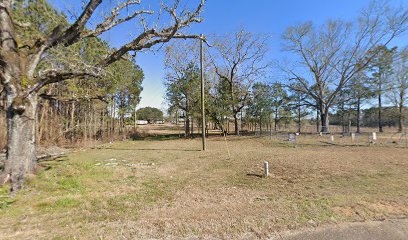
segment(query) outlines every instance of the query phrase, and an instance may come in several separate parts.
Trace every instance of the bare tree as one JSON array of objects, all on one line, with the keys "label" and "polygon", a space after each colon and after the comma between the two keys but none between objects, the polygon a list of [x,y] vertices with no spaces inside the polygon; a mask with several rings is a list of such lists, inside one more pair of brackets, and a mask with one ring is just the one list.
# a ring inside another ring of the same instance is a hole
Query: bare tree
[{"label": "bare tree", "polygon": [[166,92],[166,96],[171,108],[181,109],[184,113],[185,121],[185,135],[186,137],[190,135],[190,119],[194,118],[193,112],[198,105],[200,97],[199,88],[198,88],[200,79],[199,76],[199,45],[195,42],[183,41],[185,42],[176,42],[167,46],[166,49],[166,54],[165,65],[167,70],[165,80]]},{"label": "bare tree", "polygon": [[256,35],[242,30],[228,37],[218,38],[215,42],[216,56],[212,58],[215,71],[221,80],[227,82],[229,86],[229,100],[230,102],[232,115],[234,119],[235,134],[239,136],[239,124],[238,122],[239,114],[247,103],[249,95],[249,92],[256,78],[266,71],[270,64],[265,63],[265,58],[268,51],[267,43],[268,39],[265,35]]},{"label": "bare tree", "polygon": [[294,90],[306,94],[316,102],[316,106],[320,113],[321,123],[321,131],[327,133],[329,124],[329,111],[344,86],[359,72],[365,69],[372,60],[377,56],[378,52],[375,47],[381,44],[386,45],[390,43],[393,39],[401,35],[407,29],[408,19],[408,10],[403,8],[392,9],[385,3],[372,2],[367,8],[362,11],[360,16],[356,22],[352,23],[341,21],[329,21],[322,26],[316,27],[311,22],[288,28],[283,37],[286,43],[284,49],[292,53],[298,57],[295,67],[282,66],[281,69],[286,72],[290,82],[296,84],[287,84]]},{"label": "bare tree", "polygon": [[[161,10],[156,12],[149,10],[144,10],[140,0],[128,0],[119,2],[117,6],[111,9],[99,23],[93,24],[94,28],[89,28],[89,21],[94,16],[97,9],[101,7],[102,0],[89,0],[76,20],[71,24],[57,26],[48,34],[35,39],[25,39],[21,42],[17,35],[30,23],[15,22],[12,16],[13,10],[13,0],[3,0],[0,4],[0,37],[1,41],[0,60],[1,64],[0,73],[1,88],[4,89],[6,101],[5,107],[7,118],[7,131],[8,135],[7,150],[7,157],[4,169],[0,175],[0,185],[10,181],[12,191],[20,189],[24,178],[27,174],[33,173],[36,167],[35,122],[37,110],[38,95],[44,86],[74,78],[83,79],[99,76],[105,67],[119,60],[125,53],[141,51],[169,41],[173,38],[198,38],[198,36],[184,34],[180,31],[194,23],[201,22],[200,15],[206,0],[201,0],[195,9],[179,9],[180,0],[175,0],[173,4],[161,4]],[[38,71],[39,67],[47,54],[54,50],[65,49],[88,38],[94,38],[124,23],[134,20],[138,21],[143,29],[132,40],[103,57],[101,61],[92,66],[76,67],[58,66]],[[169,16],[164,24],[147,23],[145,16],[158,15],[157,19],[163,19],[164,12]],[[100,19],[96,17],[92,19]]]}]

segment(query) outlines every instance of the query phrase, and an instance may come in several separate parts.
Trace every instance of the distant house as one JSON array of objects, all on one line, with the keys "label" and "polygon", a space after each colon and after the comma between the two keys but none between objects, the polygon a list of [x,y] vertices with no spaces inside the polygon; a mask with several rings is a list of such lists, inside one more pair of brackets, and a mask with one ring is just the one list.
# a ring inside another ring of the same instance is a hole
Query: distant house
[{"label": "distant house", "polygon": [[138,125],[147,125],[148,123],[148,121],[144,120],[137,120],[136,123]]}]

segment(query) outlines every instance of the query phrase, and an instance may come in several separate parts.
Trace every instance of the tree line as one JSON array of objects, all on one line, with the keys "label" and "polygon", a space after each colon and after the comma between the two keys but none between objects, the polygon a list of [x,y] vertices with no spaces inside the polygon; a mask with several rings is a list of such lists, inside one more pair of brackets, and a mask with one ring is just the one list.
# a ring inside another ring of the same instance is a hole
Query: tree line
[{"label": "tree line", "polygon": [[[241,128],[245,126],[249,129],[258,129],[262,132],[262,127],[276,130],[278,124],[297,123],[299,133],[305,118],[315,123],[318,132],[329,132],[330,118],[337,124],[342,125],[344,133],[350,130],[350,124],[356,126],[357,132],[361,132],[361,125],[372,126],[372,121],[367,116],[374,117],[370,111],[362,109],[364,105],[377,106],[376,124],[381,133],[385,123],[383,117],[384,103],[395,108],[394,114],[399,132],[403,131],[406,114],[408,91],[408,46],[390,47],[396,40],[405,34],[408,24],[408,10],[404,8],[394,8],[383,2],[373,2],[360,13],[355,21],[329,20],[321,25],[308,22],[289,27],[282,36],[283,48],[291,60],[271,61],[268,58],[270,36],[252,33],[242,29],[234,33],[221,36],[209,36],[208,40],[212,46],[207,48],[204,61],[206,86],[206,110],[207,120],[223,131],[229,130],[228,125],[232,122],[234,126],[234,133],[239,135]],[[188,42],[175,42],[166,47],[166,72],[165,83],[167,91],[166,96],[170,107],[168,112],[175,117],[182,116],[186,119],[185,135],[189,135],[191,126],[190,121],[201,122],[199,88],[200,84],[198,43],[194,41]],[[390,112],[387,107],[387,119]]]},{"label": "tree line", "polygon": [[[63,144],[67,142],[71,143],[91,139],[113,138],[118,135],[124,133],[125,114],[134,112],[139,101],[142,89],[141,84],[144,77],[142,69],[138,66],[130,55],[125,55],[122,59],[106,68],[101,76],[92,81],[81,78],[74,78],[70,81],[63,81],[44,86],[42,91],[38,95],[38,108],[36,132],[36,144]],[[38,71],[43,71],[47,68],[74,68],[80,65],[91,65],[96,63],[100,60],[100,56],[106,54],[112,50],[105,41],[95,38],[74,45],[68,48],[51,49],[47,56],[43,59]],[[67,18],[56,11],[44,1],[16,1],[13,6],[14,10],[13,15],[14,21],[29,21],[30,26],[25,27],[19,38],[24,39],[31,39],[41,34],[41,31],[50,31],[59,24],[64,26],[68,25]],[[3,111],[6,107],[6,89],[3,88],[0,102]],[[27,86],[29,79],[22,79],[22,84]],[[5,145],[5,136],[3,136],[1,146],[2,150]],[[2,120],[5,119],[6,110],[1,112]],[[1,125],[5,133],[6,125],[3,121]],[[44,25],[44,22],[52,25]],[[26,15],[31,16],[28,20]]]}]

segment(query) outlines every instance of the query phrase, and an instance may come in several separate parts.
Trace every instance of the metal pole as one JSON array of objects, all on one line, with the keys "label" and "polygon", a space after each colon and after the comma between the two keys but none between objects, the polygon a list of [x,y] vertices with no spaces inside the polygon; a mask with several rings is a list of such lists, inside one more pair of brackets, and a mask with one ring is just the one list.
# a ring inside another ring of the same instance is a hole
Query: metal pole
[{"label": "metal pole", "polygon": [[203,47],[203,39],[204,35],[201,35],[200,46],[200,58],[201,78],[201,100],[202,120],[202,150],[205,151],[206,149],[206,135],[205,137],[206,131],[205,110],[205,104],[204,97],[205,93],[204,74],[203,60],[204,56]]}]

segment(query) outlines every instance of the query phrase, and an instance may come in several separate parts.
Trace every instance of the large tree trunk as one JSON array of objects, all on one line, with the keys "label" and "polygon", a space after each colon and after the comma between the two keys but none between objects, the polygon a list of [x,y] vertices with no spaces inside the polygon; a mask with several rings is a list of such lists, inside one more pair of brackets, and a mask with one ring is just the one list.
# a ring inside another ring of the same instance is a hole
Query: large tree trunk
[{"label": "large tree trunk", "polygon": [[360,127],[361,123],[360,121],[361,115],[360,117],[361,113],[361,99],[359,96],[357,99],[357,115],[356,122],[357,128],[356,132],[359,133],[360,133]]},{"label": "large tree trunk", "polygon": [[6,104],[7,136],[7,153],[4,168],[0,174],[0,185],[10,181],[11,185],[11,190],[15,191],[21,188],[26,175],[34,172],[36,165],[36,152],[35,145],[37,98],[33,95],[26,96],[22,91],[24,90],[21,83],[30,82],[34,68],[30,68],[26,69],[27,62],[21,61],[14,34],[14,26],[10,17],[11,1],[2,1],[0,11],[0,62],[0,81],[3,87],[6,95]]},{"label": "large tree trunk", "polygon": [[378,122],[379,132],[383,132],[382,119],[382,105],[381,94],[379,94],[378,97],[379,108],[378,109]]},{"label": "large tree trunk", "polygon": [[378,122],[379,132],[383,132],[382,119],[382,84],[380,80],[379,85],[378,102]]},{"label": "large tree trunk", "polygon": [[240,129],[243,130],[244,128],[243,113],[241,110],[240,115]]},{"label": "large tree trunk", "polygon": [[234,116],[234,129],[235,135],[240,135],[240,131],[239,127],[238,116],[237,117],[238,113],[235,113]]},{"label": "large tree trunk", "polygon": [[191,137],[194,138],[194,118],[192,115],[191,120],[191,131],[190,129],[191,133]]},{"label": "large tree trunk", "polygon": [[[7,108],[7,130],[8,134],[7,145],[7,154],[4,169],[1,175],[0,180],[2,184],[9,182],[11,183],[11,191],[15,191],[21,189],[25,175],[34,173],[36,166],[36,122],[37,100],[36,96],[31,96],[26,99],[24,106],[26,108],[19,110],[15,109],[13,105],[9,105]],[[10,95],[9,103],[14,102],[15,98]]]},{"label": "large tree trunk", "polygon": [[403,113],[404,106],[404,102],[403,98],[400,99],[399,108],[398,125],[398,132],[401,133],[403,132],[403,122],[404,118]]},{"label": "large tree trunk", "polygon": [[299,105],[298,110],[298,133],[302,132],[301,131],[301,108]]},{"label": "large tree trunk", "polygon": [[344,96],[342,91],[340,91],[340,93],[339,97],[341,101],[340,106],[341,119],[342,133],[345,133],[346,131],[345,117],[344,115],[345,111]]},{"label": "large tree trunk", "polygon": [[190,134],[190,121],[189,116],[186,110],[185,119],[185,137],[187,138]]},{"label": "large tree trunk", "polygon": [[330,132],[329,131],[329,114],[328,109],[321,109],[320,111],[321,127],[321,132],[326,133]]}]

